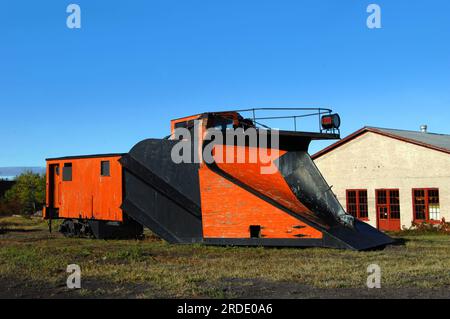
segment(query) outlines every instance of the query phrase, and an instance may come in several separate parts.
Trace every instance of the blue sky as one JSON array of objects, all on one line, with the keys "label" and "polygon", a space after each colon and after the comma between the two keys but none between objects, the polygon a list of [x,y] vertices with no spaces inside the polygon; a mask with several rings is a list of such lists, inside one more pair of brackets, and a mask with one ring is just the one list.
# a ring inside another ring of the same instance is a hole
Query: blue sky
[{"label": "blue sky", "polygon": [[[0,14],[0,166],[44,166],[46,157],[81,154],[125,152],[143,138],[167,136],[170,119],[206,111],[254,107],[330,106],[342,116],[344,136],[366,125],[417,130],[421,124],[428,124],[430,131],[450,134],[450,25],[449,20],[450,4],[449,0],[383,1],[344,0],[278,1],[257,0],[197,1],[103,1],[99,0],[43,1],[2,0]],[[371,30],[366,27],[366,7],[373,2],[381,5],[383,29]],[[66,27],[66,6],[71,3],[79,4],[82,11],[82,28],[74,31]],[[312,144],[312,152],[319,150],[325,143]]]}]

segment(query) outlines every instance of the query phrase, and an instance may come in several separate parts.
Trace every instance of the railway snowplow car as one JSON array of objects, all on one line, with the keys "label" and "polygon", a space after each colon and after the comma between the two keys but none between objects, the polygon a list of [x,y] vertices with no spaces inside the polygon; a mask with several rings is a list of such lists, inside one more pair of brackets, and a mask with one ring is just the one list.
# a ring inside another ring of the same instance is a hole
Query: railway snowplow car
[{"label": "railway snowplow car", "polygon": [[[359,250],[374,249],[392,243],[392,238],[347,214],[320,173],[307,152],[310,143],[314,140],[339,138],[339,117],[330,110],[318,109],[304,115],[320,117],[320,132],[307,132],[274,130],[259,122],[263,120],[278,119],[282,117],[256,117],[256,109],[239,111],[204,113],[171,121],[171,135],[164,139],[147,139],[136,144],[128,153],[112,155],[117,179],[109,186],[105,186],[102,173],[105,157],[90,158],[92,169],[77,171],[85,177],[73,186],[52,187],[55,178],[49,177],[47,189],[51,195],[47,197],[46,218],[70,218],[80,222],[97,220],[118,222],[123,228],[142,230],[135,225],[145,226],[170,243],[200,243],[216,245],[319,247]],[[47,160],[47,172],[52,174],[58,162],[61,168],[71,159]],[[84,202],[83,208],[69,205],[65,198],[78,198]],[[240,114],[249,111],[253,114],[246,119]],[[93,174],[100,174],[99,180],[92,178]],[[73,161],[73,175],[77,170]],[[294,116],[295,127],[296,119],[304,116]],[[101,186],[103,191],[95,192]]]}]

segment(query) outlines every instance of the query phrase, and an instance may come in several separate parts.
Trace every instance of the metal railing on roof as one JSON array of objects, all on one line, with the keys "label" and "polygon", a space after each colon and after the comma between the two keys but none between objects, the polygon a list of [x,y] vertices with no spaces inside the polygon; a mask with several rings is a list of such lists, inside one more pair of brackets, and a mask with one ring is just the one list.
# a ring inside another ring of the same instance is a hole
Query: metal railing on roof
[{"label": "metal railing on roof", "polygon": [[[340,134],[340,129],[324,129],[322,126],[322,116],[327,115],[331,115],[333,111],[328,108],[316,108],[312,107],[306,108],[280,107],[272,107],[268,108],[255,108],[235,110],[233,111],[240,113],[243,117],[245,113],[250,113],[251,115],[246,118],[250,118],[255,124],[267,129],[272,129],[267,123],[262,123],[262,121],[274,120],[287,119],[292,119],[293,121],[294,131],[298,131],[298,124],[297,120],[302,118],[313,117],[317,117],[319,129],[320,133],[327,133]],[[265,112],[269,112],[272,111],[289,111],[296,112],[296,114],[283,115],[279,116],[258,116],[258,112],[260,113]]]}]

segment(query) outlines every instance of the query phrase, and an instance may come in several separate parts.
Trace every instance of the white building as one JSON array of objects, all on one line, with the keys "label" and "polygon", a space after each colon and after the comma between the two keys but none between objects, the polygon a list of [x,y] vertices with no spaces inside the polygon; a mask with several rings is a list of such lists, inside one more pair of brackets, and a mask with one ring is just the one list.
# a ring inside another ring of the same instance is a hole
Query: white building
[{"label": "white building", "polygon": [[343,206],[349,213],[381,230],[399,230],[403,228],[409,228],[413,222],[424,222],[437,223],[443,219],[450,222],[450,135],[428,133],[425,126],[419,131],[409,131],[369,127],[365,127],[312,156],[315,162]]}]

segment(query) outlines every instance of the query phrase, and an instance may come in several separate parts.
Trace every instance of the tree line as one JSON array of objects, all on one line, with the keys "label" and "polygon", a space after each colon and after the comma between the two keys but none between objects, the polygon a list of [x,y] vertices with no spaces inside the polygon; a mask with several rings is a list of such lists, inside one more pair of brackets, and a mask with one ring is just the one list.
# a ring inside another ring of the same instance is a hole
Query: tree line
[{"label": "tree line", "polygon": [[35,214],[38,211],[42,210],[45,203],[46,180],[45,175],[38,174],[30,171],[22,174],[17,177],[12,188],[8,190],[2,198],[0,198],[0,215],[24,214],[29,215]]}]

